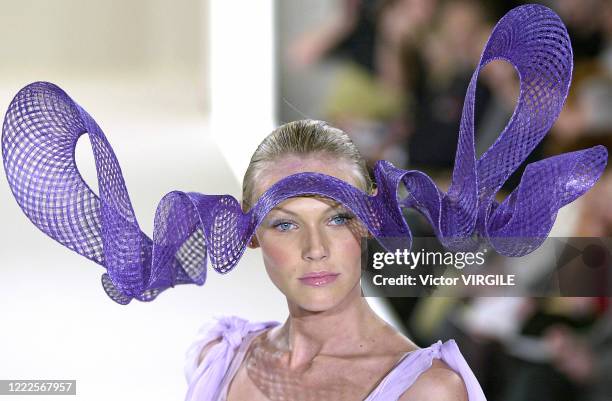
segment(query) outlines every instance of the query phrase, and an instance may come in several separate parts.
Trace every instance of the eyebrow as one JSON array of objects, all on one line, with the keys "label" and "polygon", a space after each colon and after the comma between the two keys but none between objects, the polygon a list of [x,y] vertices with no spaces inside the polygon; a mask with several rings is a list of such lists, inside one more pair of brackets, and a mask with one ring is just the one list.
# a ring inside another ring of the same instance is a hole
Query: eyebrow
[{"label": "eyebrow", "polygon": [[[283,208],[279,206],[275,206],[271,211],[281,211],[294,216],[297,216],[298,214],[294,212]],[[331,205],[327,208],[325,209],[323,213],[327,212],[334,209],[339,209],[337,208],[342,207],[342,203],[338,203],[334,205]]]}]

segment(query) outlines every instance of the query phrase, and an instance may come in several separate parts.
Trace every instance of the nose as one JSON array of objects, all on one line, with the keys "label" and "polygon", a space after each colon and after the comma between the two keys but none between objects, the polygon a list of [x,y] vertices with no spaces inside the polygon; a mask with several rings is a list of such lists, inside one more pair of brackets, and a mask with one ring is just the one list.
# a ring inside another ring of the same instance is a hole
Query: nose
[{"label": "nose", "polygon": [[304,260],[311,261],[318,261],[323,260],[329,257],[329,253],[328,240],[327,236],[322,231],[315,229],[306,230],[302,255]]}]

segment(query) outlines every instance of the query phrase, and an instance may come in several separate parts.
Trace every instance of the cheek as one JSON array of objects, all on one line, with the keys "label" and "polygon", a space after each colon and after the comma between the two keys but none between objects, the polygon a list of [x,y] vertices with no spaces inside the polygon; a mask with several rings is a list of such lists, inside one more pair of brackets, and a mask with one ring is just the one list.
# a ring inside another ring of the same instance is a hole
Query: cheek
[{"label": "cheek", "polygon": [[258,235],[258,237],[263,257],[264,264],[269,275],[273,279],[278,278],[291,273],[293,267],[296,263],[296,246],[286,239],[280,238],[276,235]]},{"label": "cheek", "polygon": [[351,236],[351,237],[339,242],[339,248],[337,248],[337,253],[343,265],[342,269],[346,275],[345,283],[347,286],[344,290],[353,288],[359,281],[361,277],[361,246],[360,241]]},{"label": "cheek", "polygon": [[273,244],[261,244],[262,252],[265,264],[269,267],[273,269],[277,269],[290,265],[290,264],[294,257],[293,252],[291,252],[289,247],[285,246],[281,243],[278,242]]},{"label": "cheek", "polygon": [[360,265],[361,261],[361,244],[359,240],[349,233],[336,240],[334,246],[334,253],[337,260],[342,260],[347,262],[350,266],[356,266],[360,271],[361,267]]}]

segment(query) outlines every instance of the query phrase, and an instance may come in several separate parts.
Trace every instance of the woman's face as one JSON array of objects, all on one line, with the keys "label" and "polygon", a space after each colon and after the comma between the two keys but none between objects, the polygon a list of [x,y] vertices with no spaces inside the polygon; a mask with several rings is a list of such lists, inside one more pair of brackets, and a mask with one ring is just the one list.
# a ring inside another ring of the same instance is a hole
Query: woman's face
[{"label": "woman's face", "polygon": [[[361,251],[360,243],[361,237],[367,234],[363,227],[351,211],[330,198],[313,196],[291,198],[277,205],[266,217],[256,231],[256,240],[253,246],[260,245],[267,272],[272,281],[287,298],[290,308],[300,308],[307,311],[316,312],[330,309],[339,304],[349,296],[359,296],[360,292],[359,288]],[[355,186],[358,185],[349,163],[341,160],[316,156],[307,157],[287,156],[261,172],[255,190],[256,199],[276,182],[287,176],[302,172],[314,172],[326,174],[343,180]]]}]

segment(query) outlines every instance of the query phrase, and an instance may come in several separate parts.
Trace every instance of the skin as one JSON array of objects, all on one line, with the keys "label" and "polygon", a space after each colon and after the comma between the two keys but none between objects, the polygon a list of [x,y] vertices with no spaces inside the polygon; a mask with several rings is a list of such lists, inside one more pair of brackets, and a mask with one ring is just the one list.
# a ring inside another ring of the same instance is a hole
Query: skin
[{"label": "skin", "polygon": [[[348,210],[331,199],[319,197],[299,197],[286,200],[271,211],[258,229],[250,247],[261,248],[267,273],[274,284],[286,297],[290,315],[284,323],[261,334],[251,344],[245,360],[233,379],[228,392],[228,401],[245,400],[363,400],[405,353],[419,348],[377,316],[360,293],[360,238],[367,233],[359,222]],[[256,187],[256,198],[281,179],[295,173],[309,171],[330,175],[358,186],[348,162],[318,155],[311,157],[287,156],[265,169],[259,177]],[[432,367],[421,375],[414,384],[400,399],[405,400],[468,400],[462,379],[442,361],[434,360]],[[299,280],[304,274],[320,271],[339,273],[335,281],[322,287],[309,287]]]}]

